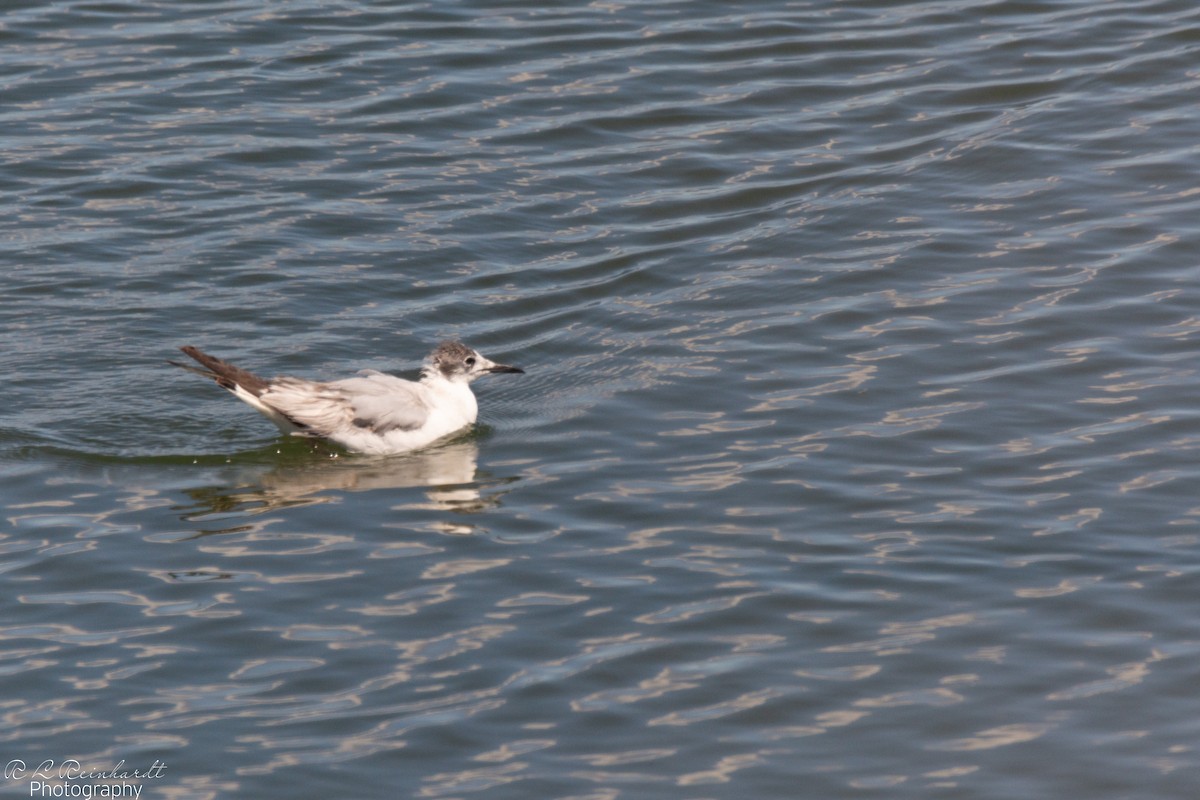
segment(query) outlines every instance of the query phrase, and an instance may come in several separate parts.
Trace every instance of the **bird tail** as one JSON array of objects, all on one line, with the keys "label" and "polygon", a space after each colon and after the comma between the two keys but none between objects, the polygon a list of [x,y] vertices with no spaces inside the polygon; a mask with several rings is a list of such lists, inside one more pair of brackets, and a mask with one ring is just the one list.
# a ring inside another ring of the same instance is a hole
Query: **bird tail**
[{"label": "bird tail", "polygon": [[236,394],[239,387],[255,397],[261,396],[269,387],[268,381],[248,371],[205,353],[194,346],[187,345],[179,349],[197,362],[203,367],[168,360],[168,363],[194,373],[213,380],[219,385]]},{"label": "bird tail", "polygon": [[191,345],[180,348],[184,353],[199,363],[201,367],[170,360],[168,363],[212,380],[258,411],[274,423],[282,432],[294,435],[311,435],[306,424],[296,421],[261,397],[271,389],[271,383],[257,375],[203,352]]}]

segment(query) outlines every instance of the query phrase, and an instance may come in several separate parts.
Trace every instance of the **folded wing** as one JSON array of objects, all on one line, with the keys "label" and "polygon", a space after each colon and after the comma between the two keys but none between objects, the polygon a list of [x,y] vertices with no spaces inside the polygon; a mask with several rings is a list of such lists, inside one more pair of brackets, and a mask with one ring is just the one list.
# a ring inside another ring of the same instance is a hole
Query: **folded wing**
[{"label": "folded wing", "polygon": [[429,414],[429,407],[422,395],[422,387],[412,382],[374,371],[363,371],[359,377],[327,383],[320,383],[285,377],[275,378],[260,399],[302,428],[302,433],[330,437],[342,432],[358,429],[381,435],[393,430],[415,430],[423,425]]}]

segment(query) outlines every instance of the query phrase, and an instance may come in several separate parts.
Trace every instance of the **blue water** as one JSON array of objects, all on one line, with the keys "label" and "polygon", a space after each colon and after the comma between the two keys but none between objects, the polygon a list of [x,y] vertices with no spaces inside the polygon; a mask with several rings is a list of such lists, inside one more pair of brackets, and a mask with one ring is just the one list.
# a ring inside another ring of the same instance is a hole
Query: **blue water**
[{"label": "blue water", "polygon": [[[9,3],[0,14],[0,398],[0,711],[4,794],[139,786],[145,798],[443,798],[1192,798],[1197,765],[1195,577],[1200,570],[1196,390],[1200,10],[1185,2],[644,3],[97,2]],[[412,376],[432,344],[453,336],[528,373],[479,381],[480,425],[429,451],[380,460],[286,437],[218,388],[164,363],[192,343],[256,372],[334,380],[366,367]]]}]

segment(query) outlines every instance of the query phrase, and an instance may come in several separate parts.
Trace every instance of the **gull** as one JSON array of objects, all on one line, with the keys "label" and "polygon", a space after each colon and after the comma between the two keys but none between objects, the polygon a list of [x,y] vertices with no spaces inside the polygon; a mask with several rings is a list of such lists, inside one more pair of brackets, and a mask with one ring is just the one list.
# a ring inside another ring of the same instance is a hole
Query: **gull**
[{"label": "gull", "polygon": [[168,363],[211,379],[272,421],[285,434],[326,439],[354,452],[374,454],[397,454],[421,448],[476,422],[478,405],[469,383],[482,375],[497,373],[523,373],[523,369],[493,362],[459,341],[440,342],[423,364],[419,381],[411,381],[373,370],[361,370],[356,377],[328,382],[319,382],[288,376],[266,379],[210,355],[191,345],[180,348],[202,367],[172,361]]}]

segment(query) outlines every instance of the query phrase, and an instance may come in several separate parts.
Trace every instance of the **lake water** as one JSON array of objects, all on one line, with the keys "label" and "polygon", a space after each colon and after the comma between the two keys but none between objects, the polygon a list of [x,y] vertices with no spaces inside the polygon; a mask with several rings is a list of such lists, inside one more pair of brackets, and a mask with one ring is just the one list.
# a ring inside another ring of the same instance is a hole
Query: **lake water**
[{"label": "lake water", "polygon": [[[781,2],[481,2],[36,0],[0,10],[0,397],[0,713],[5,795],[140,786],[144,798],[381,797],[581,800],[755,798],[1195,798],[1200,781],[1200,594],[1198,355],[1200,332],[1200,9],[1193,2]],[[480,425],[428,452],[378,460],[288,438],[216,387],[164,363],[190,342],[257,372],[332,379],[369,367],[412,376],[433,343],[454,336],[528,373],[479,381]]]}]

